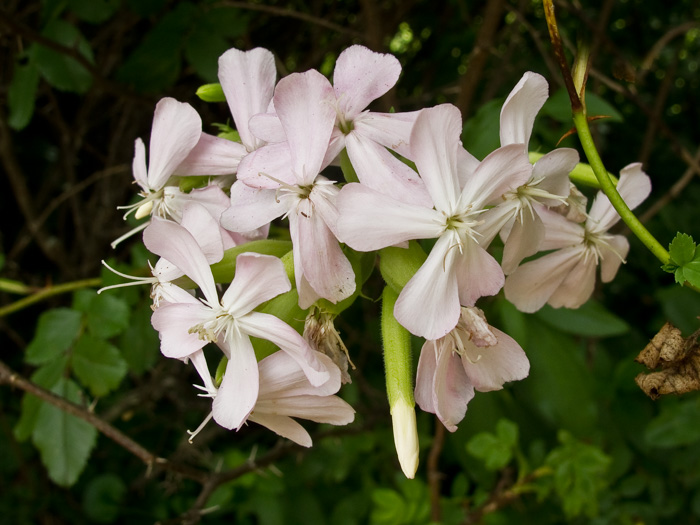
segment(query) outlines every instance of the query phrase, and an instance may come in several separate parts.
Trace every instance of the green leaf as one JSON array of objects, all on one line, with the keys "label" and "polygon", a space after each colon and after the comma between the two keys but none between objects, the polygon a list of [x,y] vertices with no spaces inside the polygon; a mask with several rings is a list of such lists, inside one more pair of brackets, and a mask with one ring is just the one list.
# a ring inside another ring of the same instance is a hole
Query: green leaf
[{"label": "green leaf", "polygon": [[50,362],[58,357],[69,348],[78,336],[81,326],[82,314],[78,311],[66,308],[58,308],[45,312],[40,315],[35,335],[27,347],[25,358],[26,362],[33,365],[40,365]]},{"label": "green leaf", "polygon": [[198,10],[191,2],[181,2],[171,11],[167,12],[157,24],[149,31],[136,49],[118,70],[116,75],[118,80],[134,87],[138,92],[158,92],[163,91],[174,84],[180,74],[182,51],[192,24],[198,17]]},{"label": "green leaf", "polygon": [[467,451],[474,456],[484,461],[486,468],[494,471],[499,470],[506,466],[512,460],[518,437],[518,428],[516,424],[506,419],[500,419],[497,424],[496,429],[496,434],[485,432],[478,433],[469,440],[466,446]]},{"label": "green leaf", "polygon": [[[44,402],[39,411],[32,437],[33,442],[40,452],[42,462],[48,470],[49,477],[57,484],[64,487],[69,487],[75,483],[86,464],[89,456],[96,442],[97,430],[91,425],[85,421],[67,413],[54,406]],[[56,394],[77,404],[81,399],[81,393],[79,387],[71,380],[61,377],[52,390]]]},{"label": "green leaf", "polygon": [[373,506],[370,517],[370,523],[374,525],[389,525],[405,523],[405,510],[406,503],[401,495],[397,492],[391,489],[380,489],[373,490],[372,495]]},{"label": "green leaf", "polygon": [[611,459],[598,447],[577,441],[566,431],[560,429],[558,437],[562,445],[554,449],[547,457],[546,464],[554,470],[553,482],[556,493],[563,503],[563,510],[569,519],[585,513],[588,517],[593,517],[597,514],[599,493],[608,485],[605,475]]},{"label": "green leaf", "polygon": [[[75,59],[61,52],[39,45],[32,47],[32,56],[43,76],[51,85],[60,90],[78,93],[85,93],[92,86],[92,75]],[[74,25],[59,19],[54,19],[46,25],[42,35],[67,47],[74,48],[90,62],[93,62],[92,49],[87,41]]]},{"label": "green leaf", "polygon": [[655,296],[662,306],[665,317],[686,336],[698,329],[699,323],[697,317],[700,310],[700,294],[686,287],[682,287],[674,285],[669,287],[661,289],[656,292]]},{"label": "green leaf", "polygon": [[669,245],[669,254],[671,258],[678,266],[682,266],[692,261],[695,256],[696,246],[691,236],[683,233],[677,233],[676,235]]},{"label": "green leaf", "polygon": [[[13,431],[15,438],[19,441],[24,441],[31,437],[35,427],[40,407],[45,403],[32,394],[25,394],[22,399],[21,406],[21,413],[20,418]],[[60,360],[54,361],[37,369],[30,378],[32,382],[50,391],[63,376],[68,362],[68,356],[63,356]]]},{"label": "green leaf", "polygon": [[150,322],[150,317],[152,312],[149,304],[142,303],[132,312],[131,321],[125,332],[123,332],[119,339],[119,346],[122,356],[126,361],[131,372],[139,375],[151,369],[155,363],[159,355],[159,338],[157,333],[153,328]]},{"label": "green leaf", "polygon": [[598,403],[595,398],[593,388],[595,377],[585,364],[582,353],[571,336],[555,330],[542,322],[534,315],[528,316],[527,344],[523,346],[528,356],[531,366],[528,380],[517,383],[513,387],[519,397],[524,397],[523,402],[528,403],[553,426],[564,428],[578,434],[588,434],[598,426]]},{"label": "green leaf", "polygon": [[94,336],[105,339],[112,337],[121,333],[128,327],[130,316],[130,310],[128,305],[124,300],[109,294],[102,294],[98,295],[95,293],[86,315],[88,331]]},{"label": "green leaf", "polygon": [[110,18],[118,8],[120,4],[120,0],[66,0],[68,8],[76,14],[79,19],[95,24],[103,22]]},{"label": "green leaf", "polygon": [[609,311],[602,305],[594,300],[590,300],[576,310],[564,308],[555,309],[547,305],[537,312],[536,316],[548,324],[563,332],[590,337],[607,337],[624,334],[629,331],[629,325],[624,321]]},{"label": "green leaf", "polygon": [[659,415],[650,422],[644,433],[644,439],[651,446],[657,448],[671,448],[695,444],[700,442],[700,426],[698,422],[700,418],[700,402],[696,399],[688,399],[669,407],[664,407]]},{"label": "green leaf", "polygon": [[463,144],[466,149],[479,160],[481,160],[500,146],[500,112],[504,99],[500,98],[488,102],[478,109],[475,115],[464,124],[462,136]]},{"label": "green leaf", "polygon": [[694,260],[683,265],[683,275],[687,281],[697,287],[700,287],[700,260]]},{"label": "green leaf", "polygon": [[34,111],[36,94],[38,86],[39,76],[39,70],[34,61],[30,60],[26,63],[22,64],[18,61],[15,65],[13,76],[8,89],[7,98],[7,103],[9,108],[8,125],[13,129],[20,130],[27,126],[30,121]]},{"label": "green leaf", "polygon": [[75,374],[82,384],[89,388],[94,396],[101,397],[117,387],[127,372],[127,365],[117,348],[103,340],[85,333],[77,342],[73,350],[71,363]]},{"label": "green leaf", "polygon": [[[569,98],[565,88],[561,88],[552,95],[545,103],[540,111],[540,115],[546,115],[568,126],[572,126],[572,112]],[[611,118],[604,119],[609,122],[623,122],[622,114],[606,101],[593,93],[586,91],[586,102],[587,114],[589,117],[598,116],[607,116]]]},{"label": "green leaf", "polygon": [[113,474],[103,474],[89,481],[83,495],[83,508],[88,518],[99,523],[112,523],[118,518],[122,508],[122,503],[127,492],[127,488],[124,482],[120,478]]}]

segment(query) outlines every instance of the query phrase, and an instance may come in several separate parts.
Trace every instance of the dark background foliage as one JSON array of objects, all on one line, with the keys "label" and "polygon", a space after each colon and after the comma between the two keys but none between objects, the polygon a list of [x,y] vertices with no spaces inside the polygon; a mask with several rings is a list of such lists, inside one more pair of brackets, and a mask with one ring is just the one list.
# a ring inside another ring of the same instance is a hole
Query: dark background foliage
[{"label": "dark background foliage", "polygon": [[[416,481],[402,479],[395,456],[383,380],[377,303],[359,301],[337,322],[358,368],[342,395],[357,409],[357,422],[345,428],[313,428],[314,448],[306,452],[253,425],[233,434],[211,424],[191,446],[183,430],[196,427],[208,412],[207,401],[195,398],[190,370],[159,355],[157,336],[150,327],[147,290],[121,290],[104,299],[87,290],[60,295],[0,317],[0,359],[16,372],[81,404],[152,453],[169,460],[169,467],[144,466],[143,459],[102,435],[59,419],[29,421],[30,402],[17,388],[0,388],[0,521],[10,523],[191,523],[332,524],[467,523],[697,523],[700,519],[700,401],[695,394],[653,402],[632,381],[643,368],[631,360],[668,319],[688,334],[697,329],[700,296],[677,286],[634,238],[629,259],[614,282],[596,291],[594,300],[576,312],[545,309],[534,315],[521,315],[501,297],[483,302],[490,320],[521,342],[532,363],[531,377],[500,392],[476,395],[458,432],[447,437],[430,414],[420,414],[421,462]],[[9,305],[24,295],[100,275],[100,260],[107,258],[129,272],[147,272],[145,251],[135,239],[112,250],[108,244],[126,230],[116,206],[128,203],[134,194],[130,167],[135,137],[148,138],[155,102],[165,95],[193,104],[207,126],[230,118],[225,104],[206,104],[193,95],[202,83],[216,82],[216,58],[228,48],[266,47],[275,54],[280,75],[315,67],[330,76],[337,54],[353,43],[396,54],[404,68],[398,86],[376,103],[376,109],[407,111],[445,102],[458,104],[466,121],[464,144],[480,158],[498,145],[498,113],[503,99],[526,70],[536,71],[549,79],[551,98],[538,119],[530,149],[551,150],[571,126],[561,78],[552,55],[541,3],[529,0],[280,1],[276,2],[145,0],[5,0],[0,7],[0,152],[5,188],[0,197],[0,279],[24,286],[18,295],[3,285],[0,304]],[[605,165],[614,173],[630,162],[642,161],[655,189],[639,213],[663,245],[679,230],[698,237],[700,38],[700,5],[696,2],[605,1],[556,3],[561,32],[572,54],[579,38],[593,46],[588,106],[610,117],[592,125]],[[61,451],[74,446],[88,452],[77,470],[58,466]],[[379,298],[382,284],[373,278],[366,284],[365,295]],[[83,367],[76,356],[103,364],[102,373]],[[40,330],[36,322],[40,315],[60,328]],[[576,136],[563,139],[561,146],[577,147]]]}]

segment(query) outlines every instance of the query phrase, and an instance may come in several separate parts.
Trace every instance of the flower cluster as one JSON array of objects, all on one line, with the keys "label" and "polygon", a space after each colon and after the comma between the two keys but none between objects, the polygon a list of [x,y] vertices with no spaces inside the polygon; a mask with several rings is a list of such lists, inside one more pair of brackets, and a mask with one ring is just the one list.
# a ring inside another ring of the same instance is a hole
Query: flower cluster
[{"label": "flower cluster", "polygon": [[[607,233],[618,217],[605,195],[597,196],[588,213],[573,213],[585,198],[573,188],[568,175],[579,162],[577,151],[561,147],[530,164],[528,146],[535,117],[549,95],[546,80],[536,73],[526,73],[507,98],[500,113],[500,146],[480,162],[461,145],[462,117],[450,103],[409,113],[376,113],[366,108],[395,85],[402,70],[397,58],[354,45],[339,55],[331,81],[316,70],[291,74],[277,81],[273,54],[264,49],[230,50],[219,58],[219,79],[237,131],[220,138],[203,132],[201,119],[191,106],[166,97],[156,107],[148,153],[140,138],[136,142],[133,171],[142,199],[127,209],[139,218],[151,217],[140,227],[146,247],[161,258],[149,279],[154,300],[152,323],[160,335],[163,355],[193,363],[202,380],[204,395],[213,398],[211,418],[230,430],[252,420],[302,445],[311,446],[310,436],[292,417],[339,425],[353,421],[354,409],[334,394],[351,378],[349,353],[333,326],[333,318],[358,297],[367,275],[358,262],[363,255],[392,247],[423,255],[416,271],[402,279],[392,316],[410,333],[425,340],[418,365],[414,399],[423,410],[436,414],[450,432],[457,428],[475,391],[497,390],[528,375],[530,363],[518,343],[488,323],[476,301],[505,289],[506,298],[522,311],[532,312],[546,304],[576,308],[592,295],[599,264],[604,283],[613,278],[629,247],[624,237]],[[622,169],[618,189],[630,206],[636,206],[650,193],[650,182],[637,163]],[[256,248],[269,234],[270,222],[281,217],[288,219],[291,252],[280,259]],[[265,306],[284,296],[307,313],[304,336]],[[210,267],[235,251],[235,275],[217,283]],[[213,379],[203,349],[210,342],[220,349],[225,371]],[[278,350],[266,356],[254,347],[250,337],[270,341]],[[487,250],[499,234],[504,247],[500,263]],[[333,180],[326,167],[341,164],[346,181]],[[197,177],[196,189],[187,190],[190,177]]]}]

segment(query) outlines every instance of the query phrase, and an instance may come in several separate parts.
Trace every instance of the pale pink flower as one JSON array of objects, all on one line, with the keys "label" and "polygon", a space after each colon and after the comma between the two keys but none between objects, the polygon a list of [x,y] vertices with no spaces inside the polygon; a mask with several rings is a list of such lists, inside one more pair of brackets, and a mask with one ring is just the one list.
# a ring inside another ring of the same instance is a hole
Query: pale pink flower
[{"label": "pale pink flower", "polygon": [[[534,166],[531,177],[522,185],[504,194],[503,201],[494,208],[485,213],[483,219],[489,226],[488,230],[480,230],[486,242],[500,232],[505,245],[501,265],[506,275],[514,271],[523,259],[536,253],[544,237],[544,228],[538,212],[545,207],[557,206],[565,202],[570,192],[569,174],[578,162],[579,158],[577,151],[570,148],[560,148],[541,157]],[[500,118],[500,130],[501,146],[513,144],[522,144],[526,151],[530,138],[535,118],[548,96],[548,86],[544,77],[532,72],[526,72],[507,98],[502,108]]]},{"label": "pale pink flower", "polygon": [[[409,137],[418,112],[402,113],[379,113],[366,110],[369,104],[383,95],[395,85],[401,73],[400,63],[394,56],[374,52],[364,46],[354,45],[344,50],[338,58],[333,75],[333,86],[326,80],[327,87],[331,94],[327,101],[335,110],[336,116],[324,160],[324,165],[331,163],[344,148],[361,183],[380,192],[404,201],[418,204],[429,205],[431,200],[421,180],[412,169],[393,155],[387,147],[410,159]],[[270,142],[284,142],[287,135],[281,131],[279,120],[273,113],[254,116],[250,125],[254,133]],[[285,147],[281,143],[269,149],[270,156],[266,161],[267,174],[275,175],[277,169],[285,170]],[[241,172],[247,169],[247,160],[241,167]],[[247,183],[259,187],[254,181],[246,179]]]},{"label": "pale pink flower", "polygon": [[476,391],[484,392],[503,389],[503,383],[526,378],[529,372],[529,362],[521,347],[509,336],[488,324],[481,310],[475,307],[461,308],[461,315],[457,326],[443,338],[426,341],[421,350],[416,378],[415,401],[426,412],[435,413],[449,431],[453,433],[465,415],[468,403],[474,396]]},{"label": "pale pink flower", "polygon": [[268,49],[256,48],[245,52],[232,48],[219,57],[219,80],[241,141],[240,143],[217,137],[206,133],[202,133],[197,144],[180,166],[179,169],[191,175],[218,175],[235,174],[242,159],[249,153],[264,145],[264,142],[255,137],[249,129],[249,120],[254,114],[265,112],[273,96],[276,77],[276,71],[274,57]]},{"label": "pale pink flower", "polygon": [[270,340],[291,356],[297,362],[313,385],[318,386],[329,380],[329,372],[303,338],[293,328],[274,316],[254,311],[261,303],[292,289],[281,262],[278,258],[252,253],[237,256],[235,277],[223,296],[219,298],[209,264],[194,238],[185,228],[173,222],[155,218],[144,234],[144,243],[149,250],[174,264],[198,285],[204,297],[200,300],[187,294],[181,294],[178,302],[167,302],[158,307],[152,317],[152,325],[159,331],[162,352],[165,356],[180,359],[194,355],[210,342],[219,343],[228,358],[227,369],[213,405],[214,420],[226,428],[239,428],[249,415],[257,400],[259,385],[256,360],[250,336]]},{"label": "pale pink flower", "polygon": [[460,305],[472,306],[479,297],[497,294],[503,285],[504,277],[499,264],[480,244],[480,235],[476,228],[483,226],[481,216],[487,207],[498,203],[503,193],[520,185],[530,176],[532,168],[521,145],[513,145],[500,148],[488,156],[470,173],[461,172],[459,163],[467,154],[459,143],[462,126],[459,110],[451,105],[446,104],[422,111],[417,119],[410,139],[416,166],[433,200],[434,208],[407,203],[379,193],[360,184],[348,184],[340,192],[337,203],[339,214],[338,224],[339,238],[353,248],[362,251],[370,251],[396,245],[411,239],[438,239],[427,260],[400,293],[394,312],[396,319],[413,334],[430,339],[442,338],[456,326],[460,315]]},{"label": "pale pink flower", "polygon": [[[600,263],[602,283],[613,279],[629,250],[629,243],[625,237],[607,232],[620,218],[605,195],[600,191],[589,212],[586,222],[582,224],[570,221],[554,211],[543,210],[540,214],[545,226],[545,238],[539,249],[555,251],[521,265],[506,280],[504,291],[507,299],[523,312],[535,312],[547,303],[554,307],[578,308],[589,299],[594,289],[596,278],[596,268]],[[635,163],[625,167],[621,172],[617,190],[631,209],[640,204],[651,192],[650,178],[641,170],[641,164]]]},{"label": "pale pink flower", "polygon": [[[221,224],[229,230],[240,232],[253,230],[282,215],[289,218],[294,259],[295,275],[300,307],[307,308],[320,297],[335,303],[351,295],[355,289],[354,271],[338,244],[335,233],[336,218],[335,197],[339,191],[333,182],[320,175],[335,119],[335,112],[330,102],[333,96],[332,88],[320,73],[313,70],[304,73],[295,73],[281,80],[275,90],[274,105],[287,137],[287,142],[263,147],[250,154],[246,159],[248,168],[239,170],[239,180],[231,187],[231,206],[221,217]],[[289,163],[282,169],[276,164],[280,146],[285,150]]]}]

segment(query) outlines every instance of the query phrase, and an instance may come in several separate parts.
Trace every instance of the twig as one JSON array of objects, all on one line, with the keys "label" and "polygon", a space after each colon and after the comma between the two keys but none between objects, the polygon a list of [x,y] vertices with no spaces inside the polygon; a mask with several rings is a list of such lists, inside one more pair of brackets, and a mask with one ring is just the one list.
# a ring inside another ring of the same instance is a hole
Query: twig
[{"label": "twig", "polygon": [[101,278],[93,278],[65,283],[45,288],[29,296],[23,298],[10,304],[0,308],[0,318],[13,313],[50,297],[80,289],[99,286],[102,282]]},{"label": "twig", "polygon": [[[645,213],[640,216],[640,221],[645,222],[649,220],[654,216],[669,203],[680,195],[684,188],[693,180],[694,176],[700,176],[700,172],[694,166],[690,165],[679,180],[660,198],[651,206],[647,209]],[[695,165],[700,161],[700,146],[696,151],[694,158]]]},{"label": "twig", "polygon": [[464,117],[468,116],[472,100],[482,77],[482,72],[486,64],[496,31],[503,17],[504,7],[504,0],[492,0],[485,5],[483,21],[467,63],[468,71],[461,77],[459,95],[456,103]]},{"label": "twig", "polygon": [[267,5],[230,0],[223,0],[212,5],[211,8],[222,7],[231,7],[259,11],[282,17],[295,18],[312,24],[321,26],[339,33],[348,35],[354,38],[364,39],[364,34],[347,28],[324,19],[290,9]]},{"label": "twig", "polygon": [[442,474],[439,470],[439,458],[444,444],[445,432],[445,427],[439,419],[435,416],[435,432],[431,448],[428,455],[427,462],[427,474],[430,492],[431,512],[431,520],[436,523],[441,521],[441,514],[440,497]]},{"label": "twig", "polygon": [[82,407],[38,386],[10,369],[4,362],[0,361],[0,383],[15,387],[35,396],[40,399],[53,405],[67,413],[82,419],[92,425],[100,432],[137,457],[147,465],[148,469],[158,468],[173,472],[203,484],[207,482],[209,476],[206,472],[184,465],[170,462],[164,458],[160,458],[137,443],[129,437],[93,413]]}]

